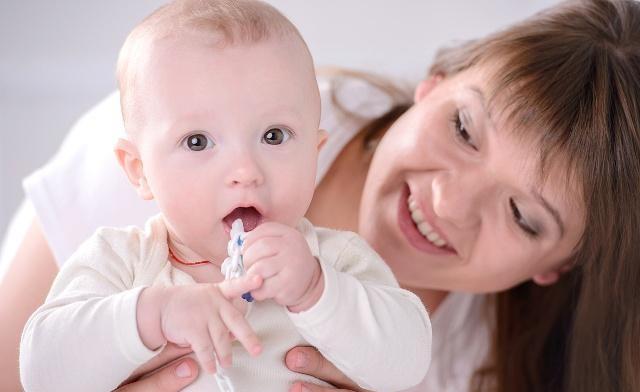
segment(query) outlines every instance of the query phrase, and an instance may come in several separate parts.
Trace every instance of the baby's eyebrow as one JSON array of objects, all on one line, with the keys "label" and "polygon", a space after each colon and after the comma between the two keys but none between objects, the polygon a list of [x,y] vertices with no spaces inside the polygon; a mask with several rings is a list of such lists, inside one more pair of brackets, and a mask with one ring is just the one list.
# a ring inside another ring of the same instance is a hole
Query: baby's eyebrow
[{"label": "baby's eyebrow", "polygon": [[540,192],[535,189],[532,189],[531,192],[535,199],[551,214],[554,219],[560,230],[560,236],[562,237],[565,231],[565,227],[563,221],[559,212],[555,207],[544,198]]}]

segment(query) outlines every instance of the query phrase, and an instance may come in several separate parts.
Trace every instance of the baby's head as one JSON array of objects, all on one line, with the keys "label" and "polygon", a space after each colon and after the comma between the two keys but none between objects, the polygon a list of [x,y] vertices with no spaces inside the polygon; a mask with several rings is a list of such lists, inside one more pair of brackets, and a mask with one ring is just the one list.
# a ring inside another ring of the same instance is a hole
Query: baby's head
[{"label": "baby's head", "polygon": [[317,154],[325,134],[319,130],[320,100],[312,60],[306,45],[294,26],[273,7],[258,1],[185,0],[174,2],[156,11],[133,30],[123,46],[118,63],[118,78],[127,139],[119,141],[115,151],[120,162],[140,196],[146,199],[155,199],[166,220],[172,241],[186,246],[200,257],[220,260],[225,256],[230,224],[237,218],[242,218],[247,231],[264,221],[275,221],[292,226],[306,213],[314,191]]}]

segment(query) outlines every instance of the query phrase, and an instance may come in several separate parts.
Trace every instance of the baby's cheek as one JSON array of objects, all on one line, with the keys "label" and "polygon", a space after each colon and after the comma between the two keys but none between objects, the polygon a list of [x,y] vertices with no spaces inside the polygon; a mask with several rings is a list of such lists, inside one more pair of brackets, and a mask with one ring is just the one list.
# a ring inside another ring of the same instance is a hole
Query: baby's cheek
[{"label": "baby's cheek", "polygon": [[309,206],[314,191],[313,186],[308,186],[304,187],[302,183],[293,188],[290,192],[285,193],[281,192],[277,195],[277,199],[274,204],[276,208],[278,217],[278,221],[289,226],[293,226],[297,224],[300,219],[304,216]]}]

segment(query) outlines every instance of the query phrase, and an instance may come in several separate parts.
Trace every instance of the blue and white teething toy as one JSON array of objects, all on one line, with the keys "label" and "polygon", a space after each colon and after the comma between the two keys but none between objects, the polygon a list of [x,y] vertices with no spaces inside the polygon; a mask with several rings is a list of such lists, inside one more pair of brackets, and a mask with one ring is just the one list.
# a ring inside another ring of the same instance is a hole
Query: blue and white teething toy
[{"label": "blue and white teething toy", "polygon": [[[232,224],[227,250],[228,250],[228,256],[221,265],[221,271],[224,275],[226,280],[237,278],[245,274],[242,256],[242,247],[245,235],[243,223],[241,219],[236,219]],[[235,392],[234,388],[230,378],[225,373],[218,360],[217,356],[214,354],[216,369],[215,378],[220,392]],[[252,295],[248,292],[241,295],[248,303],[253,301]]]},{"label": "blue and white teething toy", "polygon": [[[230,256],[225,259],[221,266],[221,271],[225,276],[225,280],[237,278],[245,274],[242,256],[242,247],[245,235],[243,223],[241,219],[236,219],[232,224],[230,234],[231,238],[228,244],[228,255]],[[242,295],[242,298],[249,302],[253,301],[252,295],[248,292]]]}]

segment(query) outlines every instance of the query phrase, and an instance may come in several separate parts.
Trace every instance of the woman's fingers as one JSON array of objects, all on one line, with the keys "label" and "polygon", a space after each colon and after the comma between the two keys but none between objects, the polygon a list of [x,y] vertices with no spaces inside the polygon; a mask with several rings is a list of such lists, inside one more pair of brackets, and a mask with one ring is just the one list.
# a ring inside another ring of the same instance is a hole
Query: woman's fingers
[{"label": "woman's fingers", "polygon": [[[287,352],[285,359],[286,366],[291,370],[295,372],[309,375],[341,388],[347,388],[344,390],[360,391],[364,391],[358,387],[330,362],[323,357],[314,347],[299,346],[301,347],[295,347]],[[320,391],[333,389],[315,389]],[[310,384],[304,383],[305,387]]]},{"label": "woman's fingers", "polygon": [[194,381],[198,374],[198,367],[194,360],[190,358],[186,358],[168,366],[138,381],[123,386],[117,389],[118,392],[178,392]]},{"label": "woman's fingers", "polygon": [[309,383],[298,382],[293,385],[289,391],[292,392],[355,392],[355,391],[344,389],[338,389],[331,387],[324,387]]},{"label": "woman's fingers", "polygon": [[136,380],[145,375],[152,372],[169,363],[179,358],[188,354],[192,351],[190,347],[180,347],[172,343],[168,343],[160,353],[136,369],[125,383],[131,380]]}]

